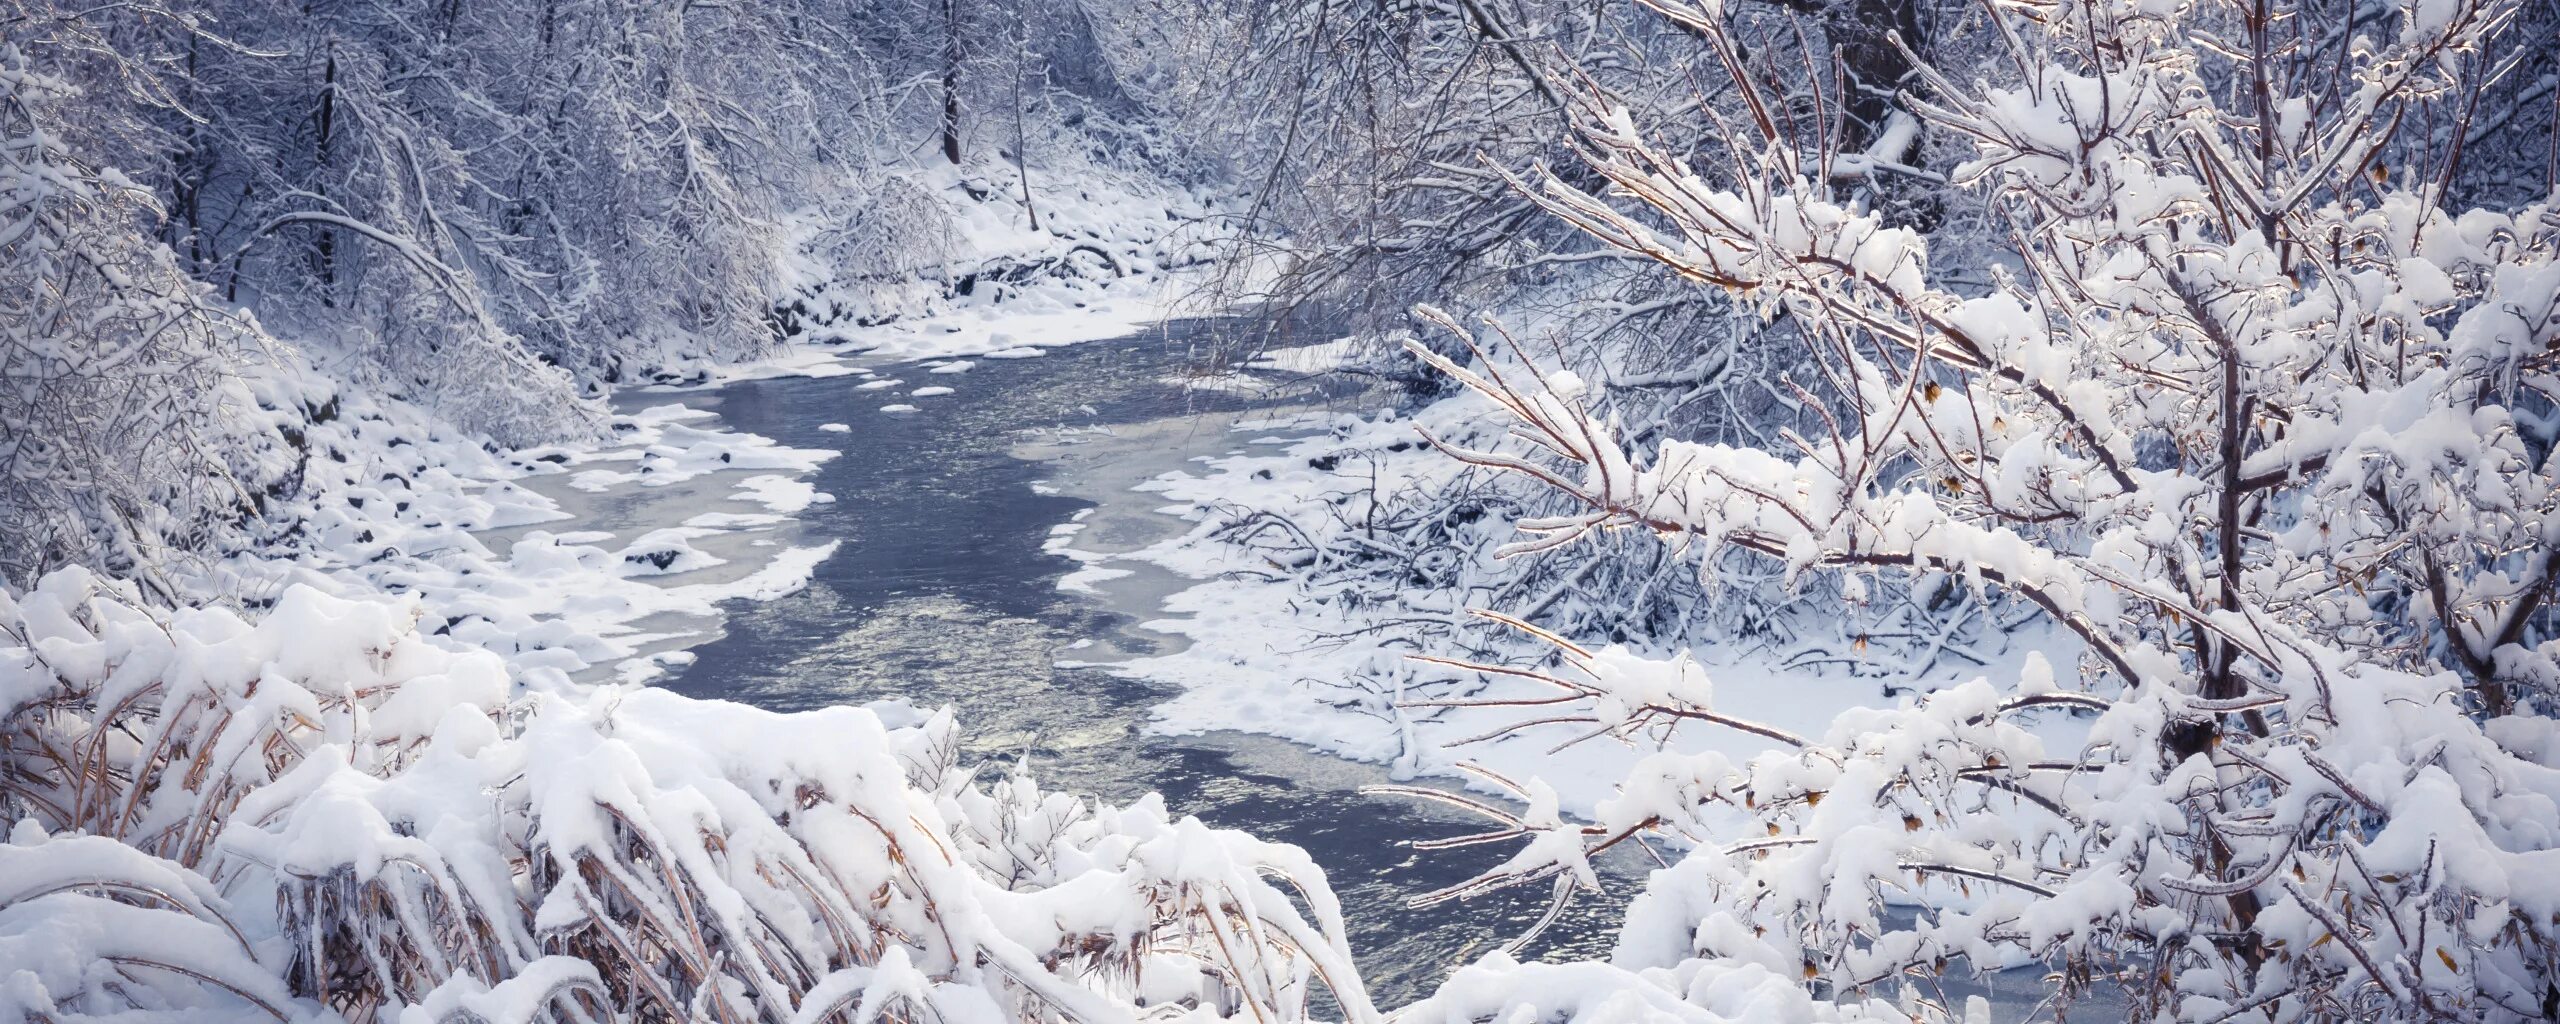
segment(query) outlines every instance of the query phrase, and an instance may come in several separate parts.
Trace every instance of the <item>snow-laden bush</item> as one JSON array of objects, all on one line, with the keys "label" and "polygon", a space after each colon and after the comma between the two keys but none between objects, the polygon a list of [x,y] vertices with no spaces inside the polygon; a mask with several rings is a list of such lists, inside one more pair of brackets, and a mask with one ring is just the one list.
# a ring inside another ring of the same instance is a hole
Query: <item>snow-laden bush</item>
[{"label": "snow-laden bush", "polygon": [[[2514,6],[2481,0],[2422,0],[2346,24],[2312,23],[2293,4],[2064,1],[1995,5],[2011,84],[1964,83],[1925,68],[1920,110],[1978,150],[1955,178],[2011,230],[1986,291],[1936,285],[1921,238],[1833,200],[1775,115],[1734,124],[1729,186],[1650,141],[1623,109],[1590,95],[1576,113],[1601,194],[1549,176],[1522,185],[1550,210],[1604,241],[1803,324],[1832,425],[1761,448],[1668,442],[1637,450],[1590,410],[1572,373],[1475,371],[1423,354],[1502,406],[1531,451],[1449,449],[1460,459],[1541,479],[1581,511],[1530,523],[1532,550],[1619,528],[1649,531],[1705,551],[1749,550],[1836,583],[1852,604],[1884,582],[1949,583],[2030,601],[2073,640],[2080,664],[1946,689],[1905,708],[1846,711],[1818,735],[1797,735],[1718,712],[1712,684],[1695,663],[1556,642],[1563,664],[1549,672],[1496,668],[1522,688],[1485,701],[1595,736],[1658,744],[1587,826],[1507,813],[1493,838],[1528,842],[1483,885],[1585,874],[1588,851],[1661,832],[1695,844],[1631,912],[1620,966],[1740,959],[1845,992],[1886,991],[1949,967],[2046,963],[2066,998],[2101,987],[2123,993],[2134,1017],[2215,1020],[2534,1020],[2560,1009],[2560,752],[2550,601],[2560,560],[2552,353],[2560,343],[2560,207],[2444,209],[2458,147],[2411,168],[2378,164],[2397,127],[2455,113],[2508,61],[2498,35]],[[1752,731],[1777,749],[1744,762],[1676,750],[1682,725]],[[1732,48],[1715,4],[1658,6],[1718,49]]]},{"label": "snow-laden bush", "polygon": [[340,600],[297,586],[255,623],[214,608],[161,614],[84,570],[62,570],[0,607],[0,812],[16,824],[0,860],[0,1016],[46,1019],[651,1020],[730,1021],[1300,1019],[1316,985],[1332,990],[1349,1020],[1374,1020],[1344,946],[1339,908],[1302,852],[1170,817],[1155,798],[1111,807],[1045,792],[1020,776],[983,784],[953,766],[953,723],[894,705],[781,714],[647,689],[521,693],[492,654],[444,650],[417,634],[413,602]]}]

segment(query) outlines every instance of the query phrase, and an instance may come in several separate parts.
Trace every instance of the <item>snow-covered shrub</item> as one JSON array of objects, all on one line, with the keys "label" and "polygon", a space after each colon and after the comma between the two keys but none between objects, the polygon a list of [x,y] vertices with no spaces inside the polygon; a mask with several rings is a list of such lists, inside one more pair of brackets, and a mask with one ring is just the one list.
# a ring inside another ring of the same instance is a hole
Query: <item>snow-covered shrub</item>
[{"label": "snow-covered shrub", "polygon": [[[2399,126],[2460,110],[2522,42],[2499,36],[2516,9],[2494,0],[2423,0],[2340,25],[2291,4],[2062,0],[1991,7],[2010,50],[1997,85],[1924,69],[1918,109],[1978,150],[1954,177],[2010,231],[1982,289],[1940,285],[1922,238],[1831,196],[1776,116],[1733,124],[1732,167],[1719,173],[1664,150],[1604,96],[1585,95],[1576,116],[1605,193],[1545,175],[1523,189],[1592,236],[1798,323],[1827,390],[1826,425],[1763,448],[1672,441],[1636,448],[1590,410],[1574,374],[1439,365],[1500,405],[1531,450],[1448,448],[1458,459],[1542,480],[1578,511],[1525,524],[1535,550],[1601,531],[1642,530],[1709,552],[1744,549],[1836,586],[1852,606],[1889,581],[2002,593],[2034,605],[2069,639],[2078,664],[1946,689],[1905,707],[1844,712],[1820,734],[1798,735],[1721,713],[1703,668],[1553,637],[1563,664],[1537,672],[1489,666],[1523,688],[1484,704],[1522,707],[1578,736],[1657,744],[1588,825],[1512,815],[1492,837],[1528,841],[1484,885],[1578,875],[1589,851],[1659,832],[1693,844],[1630,913],[1620,967],[1739,959],[1847,992],[1889,991],[1951,965],[2047,964],[2066,998],[2101,987],[2122,993],[2137,1018],[2199,1020],[2546,1019],[2560,1004],[2560,735],[2549,602],[2560,548],[2551,354],[2560,342],[2560,206],[2445,209],[2457,148],[2402,168],[2378,163]],[[1681,725],[1748,730],[1777,748],[1747,761],[1678,751]],[[1715,48],[1734,47],[1717,5],[1657,4]]]},{"label": "snow-covered shrub", "polygon": [[1300,1019],[1316,985],[1331,989],[1350,1020],[1374,1020],[1344,946],[1339,908],[1303,853],[1170,817],[1154,798],[1116,807],[1045,793],[1023,777],[983,784],[953,765],[953,722],[893,705],[781,714],[651,690],[520,692],[493,654],[442,649],[416,631],[414,602],[340,600],[297,586],[254,624],[224,610],[152,611],[114,583],[66,569],[0,606],[0,813],[15,823],[0,872],[0,1013],[50,1019],[293,1019],[329,1011],[350,1020],[946,1020]]},{"label": "snow-covered shrub", "polygon": [[[1536,0],[1375,5],[1324,0],[1170,0],[1185,18],[1119,29],[1148,41],[1138,90],[1254,189],[1252,232],[1236,237],[1227,284],[1357,338],[1361,357],[1340,369],[1399,385],[1416,408],[1448,399],[1449,379],[1401,351],[1415,302],[1498,309],[1539,355],[1577,370],[1594,408],[1638,437],[1759,443],[1818,422],[1804,391],[1820,392],[1791,321],[1753,318],[1738,296],[1683,286],[1669,269],[1576,232],[1505,181],[1500,168],[1548,164],[1590,188],[1603,184],[1577,161],[1565,107],[1576,88],[1603,88],[1641,121],[1690,117],[1748,120],[1750,107],[1731,90],[1696,88],[1735,65],[1771,91],[1765,102],[1819,129],[1794,141],[1838,157],[1824,164],[1837,191],[1891,207],[1901,224],[1942,185],[1946,140],[1926,135],[1889,86],[1910,66],[1884,29],[1922,51],[1977,48],[1988,36],[1957,31],[1973,0],[1837,0],[1735,3],[1725,16],[1738,52],[1720,55],[1643,6]],[[1290,568],[1258,595],[1271,602],[1353,609],[1311,640],[1393,650],[1416,621],[1496,658],[1535,659],[1538,648],[1450,613],[1451,594],[1544,612],[1547,624],[1577,636],[1616,636],[1665,645],[1709,641],[1801,661],[1874,666],[1898,654],[1924,665],[1969,640],[1996,654],[2000,638],[1984,625],[2013,613],[1958,603],[1955,595],[1883,589],[1865,621],[1847,622],[1822,606],[1820,590],[1743,585],[1741,576],[1777,577],[1765,559],[1728,555],[1731,579],[1709,600],[1674,551],[1644,534],[1610,538],[1610,558],[1555,552],[1490,557],[1513,519],[1561,512],[1565,505],[1523,480],[1440,472],[1401,423],[1341,438],[1337,480],[1275,496],[1237,500],[1232,535]],[[1390,671],[1342,681],[1358,692],[1389,693],[1400,684]],[[1929,215],[1950,236],[1978,221],[1962,208]],[[1411,424],[1446,425],[1450,408],[1406,409]],[[1242,494],[1271,490],[1233,472],[1221,484]],[[1482,521],[1483,528],[1449,538],[1437,523]],[[1447,568],[1414,574],[1406,564],[1419,554]]]},{"label": "snow-covered shrub", "polygon": [[[820,323],[841,319],[870,322],[889,319],[940,297],[946,284],[938,278],[951,261],[955,230],[952,216],[927,185],[903,174],[882,174],[842,196],[798,218],[807,226],[797,244],[798,258],[787,265],[800,271],[791,314]],[[824,309],[812,306],[825,293]]]}]

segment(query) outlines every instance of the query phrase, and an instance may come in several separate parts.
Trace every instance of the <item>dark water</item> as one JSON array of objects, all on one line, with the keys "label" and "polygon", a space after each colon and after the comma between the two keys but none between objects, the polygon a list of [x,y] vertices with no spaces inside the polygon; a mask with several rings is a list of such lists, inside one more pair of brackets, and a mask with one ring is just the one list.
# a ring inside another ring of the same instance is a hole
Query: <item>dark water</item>
[{"label": "dark water", "polygon": [[[1241,736],[1165,738],[1142,731],[1163,691],[1098,670],[1057,668],[1056,659],[1088,660],[1077,642],[1093,639],[1144,651],[1129,613],[1153,617],[1156,608],[1110,609],[1055,589],[1076,563],[1041,549],[1049,531],[1092,503],[1033,490],[1059,467],[1014,457],[1016,445],[1055,432],[1193,416],[1202,429],[1171,432],[1164,458],[1225,452],[1235,444],[1217,415],[1275,402],[1196,392],[1165,381],[1211,352],[1220,321],[1180,323],[1136,338],[1072,346],[1032,360],[980,360],[968,374],[928,375],[920,366],[887,369],[903,386],[864,392],[855,378],[742,381],[721,389],[718,409],[729,424],[794,446],[842,450],[812,481],[837,499],[803,514],[806,537],[843,542],[803,593],[774,602],[735,606],[724,638],[696,649],[697,661],[665,684],[690,694],[789,710],[901,696],[920,706],[955,705],[972,736],[971,755],[993,761],[1026,757],[1045,786],[1123,800],[1157,790],[1174,812],[1306,848],[1342,898],[1352,943],[1378,1004],[1389,1008],[1429,993],[1449,971],[1520,934],[1544,911],[1544,886],[1421,911],[1404,906],[1408,897],[1461,880],[1507,855],[1507,846],[1416,855],[1401,842],[1480,831],[1485,823],[1407,800],[1358,795],[1357,787],[1388,781],[1383,769],[1303,752],[1280,742]],[[1525,955],[1547,957],[1605,956],[1618,907],[1639,883],[1634,864],[1618,863],[1607,898],[1585,897]],[[1291,400],[1352,404],[1365,400],[1346,385],[1309,385]],[[952,396],[905,398],[910,388],[955,386]],[[895,401],[923,407],[918,415],[886,415],[877,409]],[[852,425],[850,434],[820,431],[829,421]]]}]

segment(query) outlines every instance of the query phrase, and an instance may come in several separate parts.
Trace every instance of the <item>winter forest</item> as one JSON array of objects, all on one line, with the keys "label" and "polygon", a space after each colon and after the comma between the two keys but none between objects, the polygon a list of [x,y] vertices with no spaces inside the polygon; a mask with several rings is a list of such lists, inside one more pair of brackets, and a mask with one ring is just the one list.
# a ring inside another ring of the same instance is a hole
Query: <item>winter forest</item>
[{"label": "winter forest", "polygon": [[0,1022],[1675,1024],[2560,1020],[2560,0],[0,0]]}]

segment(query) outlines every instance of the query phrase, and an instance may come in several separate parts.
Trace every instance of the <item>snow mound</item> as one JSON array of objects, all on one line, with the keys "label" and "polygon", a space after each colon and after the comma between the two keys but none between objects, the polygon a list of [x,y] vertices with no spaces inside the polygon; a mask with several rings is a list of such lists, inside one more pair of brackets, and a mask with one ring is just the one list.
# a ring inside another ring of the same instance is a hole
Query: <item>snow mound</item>
[{"label": "snow mound", "polygon": [[627,575],[673,575],[724,564],[726,560],[701,550],[690,543],[695,538],[722,532],[714,529],[679,527],[656,530],[645,534],[619,552]]},{"label": "snow mound", "polygon": [[785,514],[800,512],[813,504],[833,503],[833,496],[817,491],[813,485],[797,478],[775,475],[761,475],[741,481],[740,490],[731,497],[762,503],[775,512]]}]

